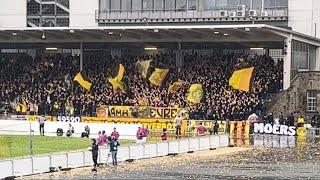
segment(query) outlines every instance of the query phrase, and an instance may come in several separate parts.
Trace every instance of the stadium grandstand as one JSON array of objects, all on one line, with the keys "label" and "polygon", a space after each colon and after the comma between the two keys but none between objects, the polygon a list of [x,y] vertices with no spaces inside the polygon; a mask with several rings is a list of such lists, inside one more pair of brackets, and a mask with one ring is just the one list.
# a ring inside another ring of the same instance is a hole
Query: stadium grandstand
[{"label": "stadium grandstand", "polygon": [[[38,114],[68,114],[67,109],[73,109],[75,115],[94,115],[98,105],[136,105],[142,99],[146,99],[147,105],[158,107],[176,106],[189,108],[193,118],[202,119],[210,116],[225,119],[229,117],[243,119],[254,111],[266,112],[265,102],[270,101],[270,95],[289,88],[301,71],[305,73],[319,70],[319,42],[317,28],[319,20],[317,2],[309,0],[308,5],[314,8],[310,22],[311,26],[302,31],[303,22],[299,18],[303,10],[296,9],[301,5],[298,1],[278,0],[171,0],[123,0],[119,1],[107,0],[93,1],[45,0],[21,0],[21,2],[6,2],[0,17],[1,29],[0,35],[1,57],[1,110],[6,113],[15,113],[19,104],[23,106],[24,111],[34,111]],[[142,59],[153,59],[152,67],[170,68],[170,72],[165,84],[158,88],[140,78],[134,68],[135,61]],[[252,91],[248,93],[234,91],[228,85],[228,79],[238,63],[256,67]],[[205,95],[200,104],[189,106],[185,97],[187,87],[172,94],[166,93],[167,87],[177,79],[183,80],[185,87],[193,83],[200,83],[204,85]],[[120,62],[126,66],[126,75],[125,79],[128,93],[113,93],[110,84],[104,82]],[[302,94],[306,102],[296,102],[295,109],[289,110],[311,112],[317,111],[316,100],[311,97],[318,97],[312,91]],[[85,71],[95,86],[91,94],[71,82],[78,71]],[[304,103],[307,107],[301,107]]]},{"label": "stadium grandstand", "polygon": [[[252,112],[265,113],[270,110],[282,112],[286,110],[295,112],[314,113],[318,110],[317,101],[317,82],[305,75],[310,73],[315,79],[320,64],[318,31],[319,15],[318,2],[310,0],[305,3],[313,8],[311,19],[306,15],[308,22],[302,22],[300,17],[305,10],[299,1],[287,0],[151,0],[97,0],[93,1],[57,0],[21,0],[16,2],[7,1],[0,14],[1,80],[1,111],[5,114],[33,114],[95,116],[96,108],[100,105],[146,105],[154,107],[181,107],[188,108],[191,118],[197,119],[225,119],[229,118],[244,119]],[[136,61],[153,59],[151,67],[161,67],[170,69],[169,75],[160,88],[152,85],[137,73],[135,66]],[[251,92],[243,92],[232,89],[227,82],[235,69],[250,66],[256,67]],[[124,80],[127,92],[113,92],[111,84],[106,83],[106,79],[112,76],[120,63],[124,65],[126,70]],[[187,87],[194,83],[198,83],[204,85],[204,97],[199,104],[190,105],[186,99]],[[92,91],[88,92],[73,82],[73,78],[80,71],[85,72],[94,85]],[[184,87],[173,93],[167,93],[167,87],[178,79],[182,81]],[[290,86],[295,83],[299,85],[303,82],[308,82],[308,88]],[[286,101],[295,93],[295,105]],[[303,23],[310,23],[302,30]]]}]

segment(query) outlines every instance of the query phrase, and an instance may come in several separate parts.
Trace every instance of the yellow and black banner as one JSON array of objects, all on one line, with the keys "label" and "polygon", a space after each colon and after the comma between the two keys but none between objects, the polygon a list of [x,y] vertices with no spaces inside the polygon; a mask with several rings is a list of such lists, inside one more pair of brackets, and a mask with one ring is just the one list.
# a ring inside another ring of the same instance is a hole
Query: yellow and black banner
[{"label": "yellow and black banner", "polygon": [[247,68],[239,70],[234,71],[231,78],[229,80],[229,85],[235,89],[240,90],[247,92],[249,92],[251,83],[252,76],[254,68],[255,67],[249,67],[251,68]]},{"label": "yellow and black banner", "polygon": [[[121,118],[111,117],[107,118],[89,117],[82,117],[82,122],[89,123],[109,123],[128,124],[141,124],[143,125],[150,130],[161,131],[165,128],[169,131],[171,131],[175,130],[176,127],[175,122],[174,120],[164,119],[160,119],[140,118]],[[187,128],[187,121],[183,121],[182,123],[181,130],[182,132],[186,132]]]},{"label": "yellow and black banner", "polygon": [[[187,132],[194,132],[198,126],[199,126],[201,122],[202,124],[207,130],[212,129],[213,126],[215,122],[214,120],[188,120],[187,127]],[[224,121],[218,120],[217,122],[219,126],[218,131],[219,132],[226,133],[226,121]]]},{"label": "yellow and black banner", "polygon": [[151,75],[149,78],[149,80],[151,83],[152,84],[156,86],[161,86],[169,71],[169,69],[163,69],[155,68],[155,70]]},{"label": "yellow and black banner", "polygon": [[153,107],[145,106],[141,106],[136,109],[132,106],[108,106],[108,117],[134,117],[134,113],[137,113],[137,116],[143,118],[165,119],[172,119],[178,116],[181,111],[181,108],[175,108],[171,107],[165,108]]},{"label": "yellow and black banner", "polygon": [[138,71],[141,75],[143,77],[146,79],[147,78],[148,70],[150,66],[150,63],[153,61],[151,60],[147,60],[143,61],[137,61],[136,63],[136,67]]},{"label": "yellow and black banner", "polygon": [[115,92],[117,92],[119,88],[121,90],[119,91],[125,92],[124,85],[122,81],[125,71],[124,66],[121,64],[120,63],[118,73],[116,77],[114,78],[110,77],[107,79],[110,84],[112,85],[114,93]]},{"label": "yellow and black banner", "polygon": [[200,102],[203,97],[203,93],[202,84],[192,84],[189,89],[187,97],[187,100],[192,103],[200,103]]},{"label": "yellow and black banner", "polygon": [[83,72],[79,72],[74,78],[74,81],[76,81],[85,89],[89,91],[90,91],[92,84],[89,80],[89,79]]},{"label": "yellow and black banner", "polygon": [[229,129],[230,137],[235,138],[249,138],[250,130],[251,123],[246,121],[230,121],[229,124],[230,124]]},{"label": "yellow and black banner", "polygon": [[168,89],[168,93],[173,93],[177,91],[178,90],[183,87],[183,85],[182,81],[179,80],[170,85]]}]

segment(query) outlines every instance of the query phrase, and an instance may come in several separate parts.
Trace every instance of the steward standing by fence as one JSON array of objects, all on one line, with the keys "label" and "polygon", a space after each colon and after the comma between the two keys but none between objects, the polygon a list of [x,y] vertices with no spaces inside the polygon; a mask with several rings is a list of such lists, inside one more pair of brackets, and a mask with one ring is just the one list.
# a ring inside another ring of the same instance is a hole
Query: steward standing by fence
[{"label": "steward standing by fence", "polygon": [[42,116],[40,116],[38,121],[39,123],[39,129],[40,127],[39,131],[40,129],[40,135],[44,136],[44,128],[45,122],[45,118],[42,114]]},{"label": "steward standing by fence", "polygon": [[181,115],[178,115],[175,120],[176,130],[176,134],[177,138],[180,138],[181,136],[181,129],[183,117],[182,119]]},{"label": "steward standing by fence", "polygon": [[110,153],[111,151],[113,165],[117,165],[117,156],[118,146],[120,145],[117,140],[116,140],[114,136],[112,136],[109,141],[108,144],[109,142],[110,148]]},{"label": "steward standing by fence", "polygon": [[93,167],[92,171],[97,171],[96,167],[97,167],[98,152],[98,146],[95,139],[92,139],[92,145],[91,149],[92,153],[92,157],[94,165],[94,169]]}]

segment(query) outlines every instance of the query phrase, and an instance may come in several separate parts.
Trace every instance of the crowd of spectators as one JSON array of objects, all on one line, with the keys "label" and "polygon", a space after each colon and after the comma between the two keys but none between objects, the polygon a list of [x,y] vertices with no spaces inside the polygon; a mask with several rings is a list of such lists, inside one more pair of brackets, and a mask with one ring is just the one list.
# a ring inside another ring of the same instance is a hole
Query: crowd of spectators
[{"label": "crowd of spectators", "polygon": [[[223,119],[227,118],[244,119],[253,112],[260,114],[264,111],[264,100],[268,99],[268,94],[277,92],[282,86],[282,60],[275,61],[269,57],[263,56],[251,56],[235,54],[214,54],[202,55],[194,53],[184,55],[184,66],[179,68],[174,67],[175,54],[160,53],[152,56],[133,56],[113,57],[109,55],[95,54],[87,54],[84,58],[83,69],[93,84],[91,91],[86,91],[77,83],[73,81],[73,77],[79,72],[79,57],[65,56],[57,54],[43,58],[36,57],[32,58],[27,55],[2,55],[0,59],[0,86],[1,90],[0,101],[2,107],[7,113],[65,115],[81,115],[94,116],[96,109],[99,105],[129,105],[133,106],[146,105],[157,107],[180,107],[187,108],[192,119]],[[153,59],[149,75],[154,67],[169,68],[170,70],[166,80],[161,87],[154,86],[140,75],[134,66],[138,59]],[[255,70],[252,89],[249,93],[234,90],[227,84],[234,70],[254,65]],[[111,76],[115,76],[119,62],[125,66],[125,75],[123,80],[126,87],[126,93],[120,92],[113,93],[112,86],[105,80]],[[187,102],[186,95],[191,83],[201,83],[204,88],[204,97],[201,103],[194,105]],[[183,81],[184,87],[174,93],[168,94],[168,86],[179,79]]]}]

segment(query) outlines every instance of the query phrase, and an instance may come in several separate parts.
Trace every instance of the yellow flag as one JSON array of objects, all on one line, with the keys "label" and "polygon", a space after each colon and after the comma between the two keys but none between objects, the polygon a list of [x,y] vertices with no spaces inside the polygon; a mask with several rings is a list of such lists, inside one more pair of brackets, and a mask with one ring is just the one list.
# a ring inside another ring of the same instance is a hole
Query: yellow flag
[{"label": "yellow flag", "polygon": [[192,84],[189,89],[188,91],[187,100],[192,103],[200,103],[200,102],[203,97],[203,93],[202,84]]},{"label": "yellow flag", "polygon": [[125,92],[124,87],[122,80],[125,70],[123,65],[121,64],[120,63],[119,68],[118,75],[114,78],[110,77],[108,78],[108,82],[110,82],[113,88],[113,91],[116,92],[117,92],[119,88],[122,92]]},{"label": "yellow flag", "polygon": [[150,63],[153,61],[151,60],[147,60],[143,61],[137,61],[136,63],[136,67],[141,75],[145,78],[147,78],[148,70],[150,66]]},{"label": "yellow flag", "polygon": [[183,86],[183,85],[182,81],[179,80],[170,85],[168,89],[168,93],[172,93],[175,92]]},{"label": "yellow flag", "polygon": [[234,89],[241,90],[247,92],[250,90],[250,86],[252,75],[254,68],[255,67],[250,67],[245,69],[234,71],[231,78],[229,80],[229,85],[233,87]]},{"label": "yellow flag", "polygon": [[118,76],[117,74],[116,78],[120,81],[121,81],[123,77],[124,73],[124,67],[121,63],[119,66]]},{"label": "yellow flag", "polygon": [[91,81],[90,83],[89,80],[84,74],[85,73],[80,72],[75,76],[74,81],[76,81],[84,88],[89,91],[90,91],[90,89],[92,85]]},{"label": "yellow flag", "polygon": [[118,91],[119,88],[122,92],[125,92],[123,83],[121,82],[123,81],[118,81],[118,79],[116,78],[110,78],[112,77],[108,78],[108,82],[110,82],[113,88],[113,91],[116,92]]},{"label": "yellow flag", "polygon": [[149,80],[152,84],[157,86],[161,86],[165,78],[169,71],[169,69],[163,69],[155,68],[155,70],[151,75],[149,79]]}]

